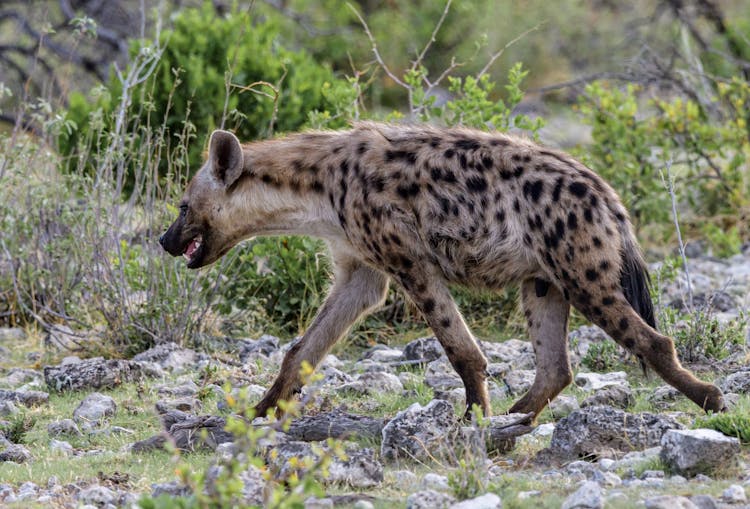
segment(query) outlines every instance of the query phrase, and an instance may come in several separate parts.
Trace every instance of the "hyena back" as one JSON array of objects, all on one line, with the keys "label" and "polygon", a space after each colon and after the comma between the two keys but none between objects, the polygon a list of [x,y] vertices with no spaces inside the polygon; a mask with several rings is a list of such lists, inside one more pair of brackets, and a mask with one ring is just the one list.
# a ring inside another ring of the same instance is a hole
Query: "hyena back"
[{"label": "hyena back", "polygon": [[626,212],[615,192],[595,173],[566,154],[509,135],[471,130],[365,123],[343,132],[312,132],[242,145],[232,133],[215,130],[210,139],[208,160],[186,188],[179,217],[159,241],[170,254],[185,256],[191,269],[212,263],[238,242],[254,235],[305,234],[326,239],[334,262],[334,282],[326,300],[303,337],[286,354],[278,378],[255,409],[260,416],[300,389],[299,368],[304,360],[315,366],[359,317],[383,304],[390,278],[397,282],[418,306],[465,385],[468,410],[477,403],[487,416],[491,411],[486,384],[486,360],[449,293],[448,284],[496,290],[513,283],[520,284],[522,303],[537,361],[535,382],[510,411],[539,413],[573,379],[567,349],[568,316],[571,304],[704,410],[721,411],[724,407],[722,394],[716,386],[700,381],[680,365],[671,339],[657,332],[648,287],[648,276]]}]

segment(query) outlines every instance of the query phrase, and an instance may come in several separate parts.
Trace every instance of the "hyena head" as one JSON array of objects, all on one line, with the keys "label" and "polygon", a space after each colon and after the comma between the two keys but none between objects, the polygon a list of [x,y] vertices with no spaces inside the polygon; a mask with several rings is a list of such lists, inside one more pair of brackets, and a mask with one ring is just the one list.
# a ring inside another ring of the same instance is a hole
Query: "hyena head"
[{"label": "hyena head", "polygon": [[187,187],[179,206],[179,216],[161,237],[159,241],[163,248],[173,256],[183,255],[187,260],[187,267],[193,269],[208,265],[220,258],[244,237],[236,221],[232,221],[232,206],[228,199],[230,189],[243,172],[243,152],[239,140],[230,132],[217,130],[212,133],[209,143],[208,159],[195,175]]}]

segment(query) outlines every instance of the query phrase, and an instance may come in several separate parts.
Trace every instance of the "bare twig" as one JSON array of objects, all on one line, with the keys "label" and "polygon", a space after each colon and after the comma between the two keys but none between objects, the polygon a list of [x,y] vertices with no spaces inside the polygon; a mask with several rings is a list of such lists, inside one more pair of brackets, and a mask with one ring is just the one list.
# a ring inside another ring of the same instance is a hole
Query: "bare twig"
[{"label": "bare twig", "polygon": [[494,63],[504,52],[507,49],[530,33],[539,29],[547,22],[542,22],[523,32],[513,39],[504,45],[500,50],[493,54],[489,60],[482,69],[477,75],[476,78],[478,79],[488,72],[491,67]]},{"label": "bare twig", "polygon": [[410,89],[411,87],[396,76],[389,68],[383,59],[379,52],[376,41],[370,30],[370,29],[366,22],[359,12],[351,3],[347,3],[348,8],[355,14],[362,25],[369,40],[372,48],[372,50],[377,62],[387,75],[397,84],[406,89]]},{"label": "bare twig", "polygon": [[672,161],[671,159],[666,162],[665,169],[666,179],[664,173],[661,173],[661,177],[666,189],[669,193],[671,200],[673,219],[676,231],[679,251],[683,262],[683,267],[685,274],[689,301],[688,308],[692,313],[693,309],[693,294],[688,262],[685,252],[685,247],[682,239],[680,226],[678,221],[677,200],[674,188],[674,181],[671,172]]}]

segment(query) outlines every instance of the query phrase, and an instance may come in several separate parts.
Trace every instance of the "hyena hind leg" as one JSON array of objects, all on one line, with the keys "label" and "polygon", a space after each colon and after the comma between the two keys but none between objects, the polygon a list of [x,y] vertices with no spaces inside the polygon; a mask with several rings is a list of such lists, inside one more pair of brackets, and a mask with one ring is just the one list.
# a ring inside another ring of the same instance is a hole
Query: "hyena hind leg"
[{"label": "hyena hind leg", "polygon": [[705,411],[725,411],[725,406],[722,393],[715,385],[701,381],[681,365],[676,353],[673,340],[655,330],[642,319],[622,296],[614,305],[608,307],[602,316],[586,315],[590,320],[600,326],[618,343],[633,353],[643,362],[650,367],[666,382],[680,391]]},{"label": "hyena hind leg", "polygon": [[385,301],[388,284],[388,276],[354,260],[336,261],[337,272],[332,289],[310,326],[301,339],[286,353],[278,376],[272,386],[255,408],[255,416],[265,416],[268,410],[275,407],[280,400],[287,400],[303,386],[299,374],[302,363],[306,361],[314,367],[318,364],[332,346],[342,337],[359,317],[381,305]]},{"label": "hyena hind leg", "polygon": [[533,413],[536,417],[560,392],[572,382],[572,372],[569,359],[567,343],[568,321],[570,305],[558,288],[544,279],[528,279],[521,284],[521,300],[536,358],[536,371],[534,383],[527,393],[510,408],[509,413]]}]

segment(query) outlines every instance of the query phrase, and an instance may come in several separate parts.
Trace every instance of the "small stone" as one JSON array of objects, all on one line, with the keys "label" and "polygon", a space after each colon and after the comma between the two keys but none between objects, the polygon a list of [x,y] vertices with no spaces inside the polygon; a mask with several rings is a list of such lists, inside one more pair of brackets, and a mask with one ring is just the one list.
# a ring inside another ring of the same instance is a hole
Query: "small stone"
[{"label": "small stone", "polygon": [[432,490],[419,491],[408,496],[406,502],[406,509],[447,509],[454,503],[455,499],[450,495],[440,492]]},{"label": "small stone", "polygon": [[448,447],[452,445],[449,437],[457,430],[457,424],[452,407],[448,402],[440,400],[433,400],[424,407],[416,402],[407,409],[400,412],[384,426],[382,433],[381,454],[385,459],[410,458],[421,459],[430,457],[438,453],[441,447]]},{"label": "small stone", "polygon": [[337,459],[333,461],[329,467],[329,474],[325,481],[329,483],[336,483],[345,484],[355,488],[370,488],[379,485],[383,480],[383,466],[375,457],[374,451],[368,448],[364,448],[351,452],[347,452],[347,459],[344,461]]},{"label": "small stone", "polygon": [[511,371],[504,377],[503,381],[512,395],[516,396],[521,395],[528,391],[533,384],[536,374],[535,370],[523,370],[519,369]]},{"label": "small stone", "polygon": [[403,352],[403,357],[405,360],[425,364],[445,356],[444,351],[436,337],[422,337],[414,340],[405,345]]},{"label": "small stone", "polygon": [[10,444],[12,445],[6,446],[4,450],[0,451],[0,462],[8,462],[23,463],[31,459],[31,453],[24,446],[16,444]]},{"label": "small stone", "polygon": [[603,500],[601,487],[595,481],[586,481],[573,493],[566,498],[560,509],[599,509],[603,507]]},{"label": "small stone", "polygon": [[560,420],[555,427],[549,450],[556,456],[565,459],[575,459],[589,456],[608,457],[619,451],[627,452],[657,445],[663,434],[669,429],[681,429],[682,425],[674,419],[662,415],[646,413],[633,414],[607,406],[596,406],[583,408]]},{"label": "small stone", "polygon": [[669,430],[663,436],[661,442],[662,447],[661,456],[662,461],[673,471],[683,475],[692,476],[700,473],[709,472],[717,468],[722,468],[733,464],[740,452],[740,445],[737,438],[729,437],[712,429],[696,429],[692,430]]},{"label": "small stone", "polygon": [[157,498],[162,495],[168,495],[174,497],[179,497],[188,496],[192,493],[189,487],[177,481],[172,481],[165,483],[156,483],[151,485],[152,490],[151,495],[153,498]]},{"label": "small stone", "polygon": [[715,498],[709,495],[701,494],[703,495],[695,495],[690,497],[690,501],[699,509],[719,509],[719,504]]},{"label": "small stone", "polygon": [[596,391],[609,386],[618,385],[627,385],[627,376],[625,372],[612,372],[604,374],[596,373],[579,373],[575,377],[575,384],[586,391]]},{"label": "small stone", "polygon": [[19,413],[20,411],[16,405],[11,401],[0,401],[0,417],[6,417],[15,415]]},{"label": "small stone", "polygon": [[26,391],[16,390],[6,390],[0,389],[0,401],[10,401],[16,404],[20,404],[28,407],[32,407],[47,404],[49,399],[49,394],[45,392],[30,390]]},{"label": "small stone", "polygon": [[426,473],[422,479],[421,483],[421,487],[425,489],[431,490],[444,491],[449,491],[450,487],[448,483],[448,478],[445,476],[433,473]]},{"label": "small stone", "polygon": [[500,509],[502,506],[501,500],[499,496],[493,493],[489,493],[451,505],[449,509]]},{"label": "small stone", "polygon": [[681,393],[676,389],[667,385],[662,385],[664,386],[657,387],[649,397],[649,401],[657,407],[663,409],[668,407],[680,397]]},{"label": "small stone", "polygon": [[332,498],[324,498],[310,497],[304,501],[304,509],[332,509],[335,507]]},{"label": "small stone", "polygon": [[187,397],[185,398],[166,400],[160,400],[155,403],[155,408],[158,414],[165,414],[172,410],[177,410],[195,414],[199,413],[202,407],[202,403],[196,398]]},{"label": "small stone", "polygon": [[80,490],[77,496],[77,500],[81,503],[86,504],[91,504],[99,507],[111,504],[113,505],[117,505],[118,496],[116,492],[103,486],[96,485]]},{"label": "small stone", "polygon": [[374,506],[371,501],[359,499],[352,507],[352,509],[374,509]]},{"label": "small stone", "polygon": [[627,408],[635,403],[635,398],[632,389],[627,385],[611,385],[598,390],[593,394],[584,399],[580,406],[584,407],[602,405],[607,405],[623,409]]},{"label": "small stone", "polygon": [[689,499],[682,496],[663,495],[649,498],[644,501],[646,509],[698,509],[696,505]]},{"label": "small stone", "polygon": [[377,346],[365,353],[364,358],[376,363],[385,363],[403,360],[403,352],[400,350],[382,345]]},{"label": "small stone", "polygon": [[199,354],[192,350],[181,347],[175,343],[171,342],[157,345],[154,347],[138,354],[133,357],[133,361],[138,362],[143,361],[156,363],[163,369],[177,373],[186,371],[192,369],[199,361],[208,358],[203,354]]},{"label": "small stone", "polygon": [[74,449],[72,445],[66,441],[62,441],[54,439],[50,440],[50,450],[54,453],[60,454],[64,456],[72,456],[74,453]]},{"label": "small stone", "polygon": [[389,477],[397,488],[406,491],[413,489],[417,485],[418,481],[418,477],[413,472],[406,470],[397,470],[389,473]]},{"label": "small stone", "polygon": [[[239,500],[234,501],[241,506],[263,506],[264,502],[264,495],[267,483],[262,471],[257,467],[252,465],[236,474],[236,478],[242,485],[239,495]],[[209,495],[218,495],[216,483],[224,468],[223,466],[214,466],[208,468],[206,475],[206,490]]]},{"label": "small stone", "polygon": [[106,417],[110,417],[115,415],[117,407],[114,401],[111,397],[98,393],[91,393],[78,405],[73,414],[73,419],[78,423],[84,424],[90,427],[96,427],[102,425]]},{"label": "small stone", "polygon": [[480,341],[479,344],[485,355],[490,363],[507,363],[513,366],[513,369],[522,370],[533,370],[535,367],[535,357],[532,344],[528,341],[516,339],[509,339],[505,341],[499,342]]},{"label": "small stone", "polygon": [[622,479],[618,475],[613,472],[604,472],[597,470],[595,470],[592,475],[592,480],[604,487],[617,487],[623,485]]},{"label": "small stone", "polygon": [[735,484],[731,485],[723,491],[721,496],[722,500],[732,504],[745,503],[747,500],[745,489],[739,485]]},{"label": "small stone", "polygon": [[555,423],[547,423],[537,426],[530,434],[536,437],[539,438],[551,437],[554,431],[555,427]]},{"label": "small stone", "polygon": [[574,411],[580,409],[580,406],[577,399],[571,396],[560,395],[549,404],[549,408],[555,418],[558,419],[565,417]]},{"label": "small stone", "polygon": [[187,382],[176,386],[163,385],[157,387],[157,393],[161,396],[169,396],[179,398],[196,396],[200,388],[192,381]]},{"label": "small stone", "polygon": [[72,419],[61,419],[63,420],[54,421],[48,424],[47,429],[49,437],[70,436],[81,436],[82,434],[77,425]]},{"label": "small stone", "polygon": [[19,342],[25,340],[27,336],[24,330],[20,328],[4,328],[0,328],[0,343]]},{"label": "small stone", "polygon": [[17,388],[25,384],[32,386],[40,387],[43,381],[43,375],[39,371],[30,369],[20,368],[12,368],[7,372],[6,376],[0,379],[0,386],[12,388]]},{"label": "small stone", "polygon": [[743,394],[750,393],[750,370],[733,372],[717,382],[718,386],[726,393],[738,393]]}]

